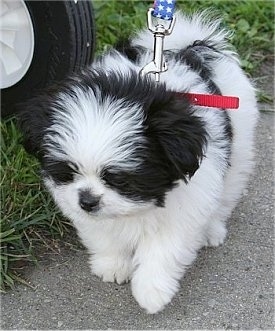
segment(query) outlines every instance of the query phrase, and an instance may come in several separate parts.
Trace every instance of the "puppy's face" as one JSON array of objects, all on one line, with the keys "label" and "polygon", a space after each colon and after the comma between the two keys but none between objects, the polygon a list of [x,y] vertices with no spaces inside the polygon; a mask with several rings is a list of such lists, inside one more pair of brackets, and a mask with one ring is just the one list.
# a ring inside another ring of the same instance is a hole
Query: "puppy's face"
[{"label": "puppy's face", "polygon": [[123,215],[130,215],[153,208],[165,206],[165,195],[182,179],[186,181],[195,173],[202,157],[206,136],[203,124],[192,112],[186,100],[176,100],[172,92],[166,91],[164,85],[157,86],[148,79],[141,79],[134,71],[124,75],[111,72],[107,74],[97,71],[86,71],[74,78],[69,79],[61,85],[30,101],[21,116],[21,127],[25,136],[25,147],[29,152],[34,154],[40,159],[44,181],[62,211],[71,218],[76,219],[119,217]]},{"label": "puppy's face", "polygon": [[[128,214],[149,206],[160,203],[159,186],[157,179],[150,175],[151,170],[146,159],[147,148],[143,130],[144,115],[140,105],[126,101],[116,99],[110,96],[103,97],[99,91],[96,97],[93,90],[84,91],[72,88],[76,97],[67,99],[67,95],[59,95],[59,104],[66,102],[66,108],[54,113],[54,119],[49,131],[45,135],[43,139],[46,152],[42,162],[43,176],[47,186],[54,196],[61,209],[70,215],[90,215],[94,217],[112,217]],[[149,180],[148,176],[154,180],[151,186],[152,193],[147,192],[145,183]]]}]

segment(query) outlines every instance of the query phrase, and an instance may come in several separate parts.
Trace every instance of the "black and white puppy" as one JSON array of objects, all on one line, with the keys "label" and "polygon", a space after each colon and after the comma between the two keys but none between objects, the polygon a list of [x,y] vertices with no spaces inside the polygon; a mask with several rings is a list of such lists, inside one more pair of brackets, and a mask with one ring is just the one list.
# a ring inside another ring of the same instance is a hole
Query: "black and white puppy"
[{"label": "black and white puppy", "polygon": [[[210,21],[203,13],[188,17],[178,13],[176,25],[172,34],[165,39],[165,56],[169,70],[161,75],[161,83],[156,83],[153,76],[140,77],[139,72],[152,58],[152,34],[147,30],[142,31],[122,47],[110,50],[92,65],[28,102],[21,116],[21,127],[25,137],[25,149],[38,157],[41,162],[43,180],[63,213],[73,222],[84,244],[91,254],[90,262],[92,272],[104,281],[122,283],[131,279],[132,292],[139,305],[151,313],[156,313],[169,303],[179,287],[179,282],[188,266],[193,262],[199,249],[206,245],[216,246],[224,242],[226,234],[225,224],[243,191],[253,164],[253,134],[257,119],[257,109],[254,89],[240,68],[237,55],[226,44],[227,33],[219,27],[219,21]],[[184,97],[178,97],[175,92],[186,92],[230,95],[240,97],[240,106],[238,110],[230,111],[191,105]]]}]

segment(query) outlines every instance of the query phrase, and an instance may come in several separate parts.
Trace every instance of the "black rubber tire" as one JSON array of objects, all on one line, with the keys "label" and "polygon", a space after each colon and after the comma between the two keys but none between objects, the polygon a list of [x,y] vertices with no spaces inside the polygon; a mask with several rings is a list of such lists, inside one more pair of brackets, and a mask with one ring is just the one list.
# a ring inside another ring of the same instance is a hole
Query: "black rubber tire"
[{"label": "black rubber tire", "polygon": [[26,74],[19,82],[12,86],[1,90],[2,117],[6,117],[15,113],[17,104],[26,100],[42,88],[49,85],[55,81],[61,80],[67,75],[92,62],[95,46],[95,23],[91,1],[76,1],[25,1],[31,17],[34,29],[34,35],[35,41],[33,58],[30,66]]}]

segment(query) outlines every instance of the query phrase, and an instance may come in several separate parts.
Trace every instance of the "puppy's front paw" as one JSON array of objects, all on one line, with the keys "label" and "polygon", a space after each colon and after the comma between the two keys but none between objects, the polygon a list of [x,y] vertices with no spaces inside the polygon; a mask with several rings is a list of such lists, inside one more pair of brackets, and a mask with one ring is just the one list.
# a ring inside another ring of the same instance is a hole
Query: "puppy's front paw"
[{"label": "puppy's front paw", "polygon": [[162,285],[157,281],[153,281],[149,279],[140,280],[138,277],[133,277],[132,282],[132,292],[139,305],[143,308],[150,314],[154,314],[160,311],[170,302],[176,291],[171,289],[168,283],[168,287]]},{"label": "puppy's front paw", "polygon": [[209,226],[207,230],[207,242],[206,246],[209,246],[216,247],[223,244],[224,241],[226,237],[227,231],[226,227],[224,223],[220,221],[216,221],[216,222],[213,221]]},{"label": "puppy's front paw", "polygon": [[131,264],[129,260],[124,260],[120,258],[114,257],[97,257],[93,256],[90,260],[90,264],[92,273],[101,278],[105,282],[116,282],[120,284],[128,282],[131,276],[132,269],[131,268]]}]

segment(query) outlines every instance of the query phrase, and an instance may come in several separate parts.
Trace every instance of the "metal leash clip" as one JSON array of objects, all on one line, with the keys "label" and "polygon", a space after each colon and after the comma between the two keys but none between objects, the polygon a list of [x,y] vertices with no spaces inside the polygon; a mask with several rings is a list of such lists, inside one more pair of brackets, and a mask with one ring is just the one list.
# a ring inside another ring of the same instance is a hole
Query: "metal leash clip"
[{"label": "metal leash clip", "polygon": [[164,37],[171,34],[175,24],[175,15],[172,19],[168,28],[167,28],[162,24],[159,23],[155,26],[153,23],[152,13],[154,10],[153,8],[149,8],[147,15],[147,20],[148,28],[154,35],[154,53],[153,60],[145,66],[140,72],[142,76],[151,73],[155,74],[155,78],[156,82],[160,82],[160,72],[164,72],[168,69],[167,64],[164,58],[163,53]]}]

